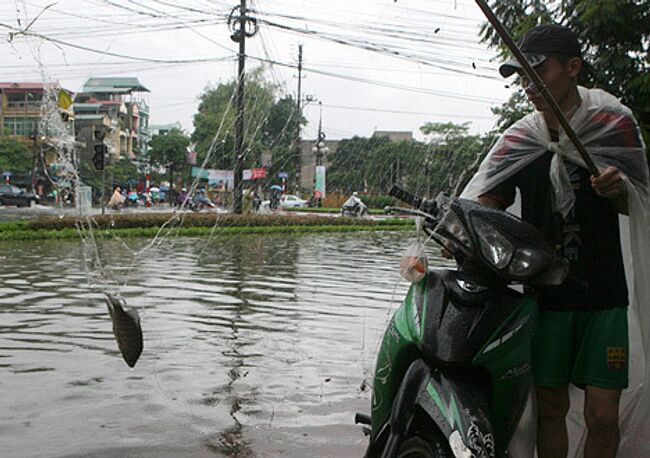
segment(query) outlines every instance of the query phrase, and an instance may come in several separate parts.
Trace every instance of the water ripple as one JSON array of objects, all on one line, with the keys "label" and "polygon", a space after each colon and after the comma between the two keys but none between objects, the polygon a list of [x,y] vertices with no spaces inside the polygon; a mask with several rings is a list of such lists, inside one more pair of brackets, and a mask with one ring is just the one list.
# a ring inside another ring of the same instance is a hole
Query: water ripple
[{"label": "water ripple", "polygon": [[[359,385],[372,367],[372,358],[390,311],[402,298],[408,285],[398,277],[399,256],[409,243],[402,234],[381,233],[308,236],[216,237],[206,245],[206,239],[179,238],[150,250],[133,262],[133,254],[147,242],[129,240],[129,248],[116,241],[101,241],[99,252],[109,281],[141,315],[146,349],[134,370],[129,370],[119,356],[103,296],[84,272],[80,241],[0,244],[0,249],[6,256],[0,275],[0,386],[5,393],[13,393],[0,414],[0,447],[12,456],[71,456],[89,448],[88,441],[101,450],[118,450],[120,446],[144,443],[177,447],[177,443],[210,443],[226,434],[244,434],[258,427],[292,427],[301,421],[300,414],[316,406],[339,405],[342,410],[305,417],[315,425],[326,425],[351,416],[347,403],[360,401]],[[47,449],[33,447],[34,442],[49,444]]]}]

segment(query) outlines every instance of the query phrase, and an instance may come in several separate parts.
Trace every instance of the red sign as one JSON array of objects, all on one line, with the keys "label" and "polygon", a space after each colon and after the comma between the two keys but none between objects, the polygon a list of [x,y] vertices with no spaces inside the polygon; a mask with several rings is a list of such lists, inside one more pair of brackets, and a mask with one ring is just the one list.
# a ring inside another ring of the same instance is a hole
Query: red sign
[{"label": "red sign", "polygon": [[253,168],[252,171],[252,175],[251,179],[255,180],[259,179],[263,179],[266,178],[266,168],[262,167],[258,168]]}]

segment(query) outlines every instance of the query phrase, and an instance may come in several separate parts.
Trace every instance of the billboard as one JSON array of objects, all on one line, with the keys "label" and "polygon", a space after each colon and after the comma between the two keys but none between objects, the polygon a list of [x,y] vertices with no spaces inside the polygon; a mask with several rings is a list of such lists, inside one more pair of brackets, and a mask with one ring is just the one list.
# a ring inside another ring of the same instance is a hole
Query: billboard
[{"label": "billboard", "polygon": [[208,184],[211,186],[219,186],[220,184],[226,187],[226,189],[233,189],[234,185],[234,171],[228,170],[202,169],[198,167],[192,167],[192,176],[195,177],[199,176],[202,179],[208,180]]},{"label": "billboard", "polygon": [[326,166],[316,166],[315,173],[315,191],[320,191],[320,198],[326,198]]}]

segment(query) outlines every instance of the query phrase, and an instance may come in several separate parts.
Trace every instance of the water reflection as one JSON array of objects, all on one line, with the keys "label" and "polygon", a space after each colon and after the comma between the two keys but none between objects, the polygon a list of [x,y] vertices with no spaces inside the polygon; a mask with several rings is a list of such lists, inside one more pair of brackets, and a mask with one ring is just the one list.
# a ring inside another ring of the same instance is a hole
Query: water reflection
[{"label": "water reflection", "polygon": [[217,237],[211,240],[186,238],[173,239],[145,253],[132,267],[131,250],[138,250],[146,241],[103,242],[101,255],[114,282],[128,285],[121,290],[130,307],[137,307],[142,317],[145,349],[133,372],[124,364],[112,336],[110,321],[102,295],[89,286],[81,264],[85,248],[79,241],[55,242],[2,243],[3,262],[0,274],[0,388],[5,394],[0,412],[0,448],[11,456],[125,456],[279,456],[359,456],[364,438],[352,424],[353,410],[367,410],[369,393],[359,391],[366,370],[372,368],[372,359],[392,304],[402,299],[407,286],[398,276],[399,255],[409,242],[403,234],[349,234],[320,236]]}]

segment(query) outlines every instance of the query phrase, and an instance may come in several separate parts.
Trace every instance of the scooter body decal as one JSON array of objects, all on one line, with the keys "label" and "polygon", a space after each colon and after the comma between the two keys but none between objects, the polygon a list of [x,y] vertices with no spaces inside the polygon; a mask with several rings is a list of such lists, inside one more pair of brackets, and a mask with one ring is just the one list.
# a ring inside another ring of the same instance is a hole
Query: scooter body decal
[{"label": "scooter body decal", "polygon": [[452,392],[450,395],[449,405],[446,405],[433,385],[429,382],[426,388],[428,392],[449,424],[450,429],[461,429],[462,426],[456,400]]}]

